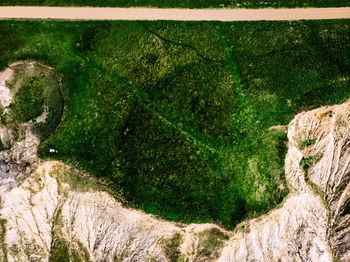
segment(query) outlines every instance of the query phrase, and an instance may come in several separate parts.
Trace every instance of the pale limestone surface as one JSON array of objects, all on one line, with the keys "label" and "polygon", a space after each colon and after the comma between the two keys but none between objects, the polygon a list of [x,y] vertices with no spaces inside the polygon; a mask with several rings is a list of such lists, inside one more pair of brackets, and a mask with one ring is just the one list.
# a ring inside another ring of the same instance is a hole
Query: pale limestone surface
[{"label": "pale limestone surface", "polygon": [[9,68],[7,68],[7,69],[1,72],[0,73],[0,106],[4,107],[8,107],[11,104],[13,97],[12,97],[10,89],[6,86],[6,83],[11,80],[13,74],[13,70]]}]

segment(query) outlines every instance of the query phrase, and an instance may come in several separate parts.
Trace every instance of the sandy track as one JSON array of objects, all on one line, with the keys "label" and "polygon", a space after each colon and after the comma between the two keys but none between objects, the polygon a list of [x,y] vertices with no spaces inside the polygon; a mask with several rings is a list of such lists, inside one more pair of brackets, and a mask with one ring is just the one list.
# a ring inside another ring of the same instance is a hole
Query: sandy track
[{"label": "sandy track", "polygon": [[38,19],[81,20],[172,20],[195,21],[246,21],[269,20],[302,20],[325,19],[343,19],[350,18],[350,7],[336,8],[307,8],[285,9],[169,9],[147,8],[102,8],[80,7],[18,7],[0,7],[0,19],[9,19],[13,18],[22,19]]}]

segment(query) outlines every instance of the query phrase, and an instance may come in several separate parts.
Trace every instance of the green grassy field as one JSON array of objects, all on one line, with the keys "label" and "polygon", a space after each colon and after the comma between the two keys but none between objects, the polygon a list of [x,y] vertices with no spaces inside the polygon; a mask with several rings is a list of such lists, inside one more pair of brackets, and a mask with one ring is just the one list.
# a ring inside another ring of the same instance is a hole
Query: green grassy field
[{"label": "green grassy field", "polygon": [[240,0],[199,0],[195,1],[191,0],[161,0],[163,1],[155,0],[73,0],[69,1],[65,0],[5,0],[0,2],[0,5],[7,6],[21,5],[28,6],[40,5],[47,6],[86,6],[109,7],[149,7],[172,8],[220,8],[224,7],[233,8],[258,8],[271,7],[278,8],[287,7],[291,8],[296,7],[336,7],[349,6],[350,2],[346,0],[296,0],[292,1],[288,0],[268,0],[264,1],[256,0],[250,0],[246,1]]},{"label": "green grassy field", "polygon": [[[280,203],[287,192],[283,168],[286,149],[286,135],[280,131],[270,132],[268,128],[278,124],[287,125],[298,112],[328,104],[341,103],[350,97],[349,76],[350,71],[349,20],[332,21],[262,22],[209,23],[205,22],[84,22],[0,21],[0,67],[4,68],[13,61],[25,59],[35,60],[54,67],[62,80],[62,89],[65,100],[65,110],[61,124],[54,134],[39,147],[40,157],[63,160],[106,180],[135,207],[171,220],[187,222],[216,222],[230,228],[243,219],[263,213]],[[58,150],[58,154],[49,154],[49,147]]]}]

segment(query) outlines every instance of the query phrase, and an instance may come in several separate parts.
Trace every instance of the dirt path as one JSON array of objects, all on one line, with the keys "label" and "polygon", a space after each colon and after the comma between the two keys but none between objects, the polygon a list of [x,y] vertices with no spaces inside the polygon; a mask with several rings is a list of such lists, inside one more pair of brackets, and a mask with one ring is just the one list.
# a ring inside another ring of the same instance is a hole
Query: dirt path
[{"label": "dirt path", "polygon": [[343,19],[350,18],[350,7],[336,8],[306,8],[284,9],[168,9],[146,8],[106,8],[76,7],[21,7],[0,7],[0,19],[20,18],[21,19],[44,19],[93,20],[172,20],[195,21],[207,20],[208,21],[246,21],[269,20],[297,20],[328,19]]}]

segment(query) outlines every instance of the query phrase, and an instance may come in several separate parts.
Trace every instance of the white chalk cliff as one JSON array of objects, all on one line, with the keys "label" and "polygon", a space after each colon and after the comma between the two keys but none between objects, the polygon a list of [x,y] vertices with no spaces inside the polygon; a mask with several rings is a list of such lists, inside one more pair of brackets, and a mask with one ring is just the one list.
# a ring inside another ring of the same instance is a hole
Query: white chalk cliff
[{"label": "white chalk cliff", "polygon": [[[166,221],[140,211],[125,207],[102,187],[85,185],[73,169],[59,162],[45,162],[37,158],[36,150],[40,140],[31,131],[30,125],[25,127],[20,141],[11,142],[10,129],[3,127],[0,131],[1,139],[7,137],[10,146],[0,152],[0,261],[93,261],[251,261],[350,261],[350,213],[349,209],[350,189],[350,101],[341,105],[329,106],[298,114],[288,126],[288,152],[285,163],[286,177],[291,192],[280,205],[261,217],[243,222],[233,231],[227,231],[213,224],[197,224],[185,225]],[[8,91],[1,82],[0,101],[5,110],[10,100]]]}]

